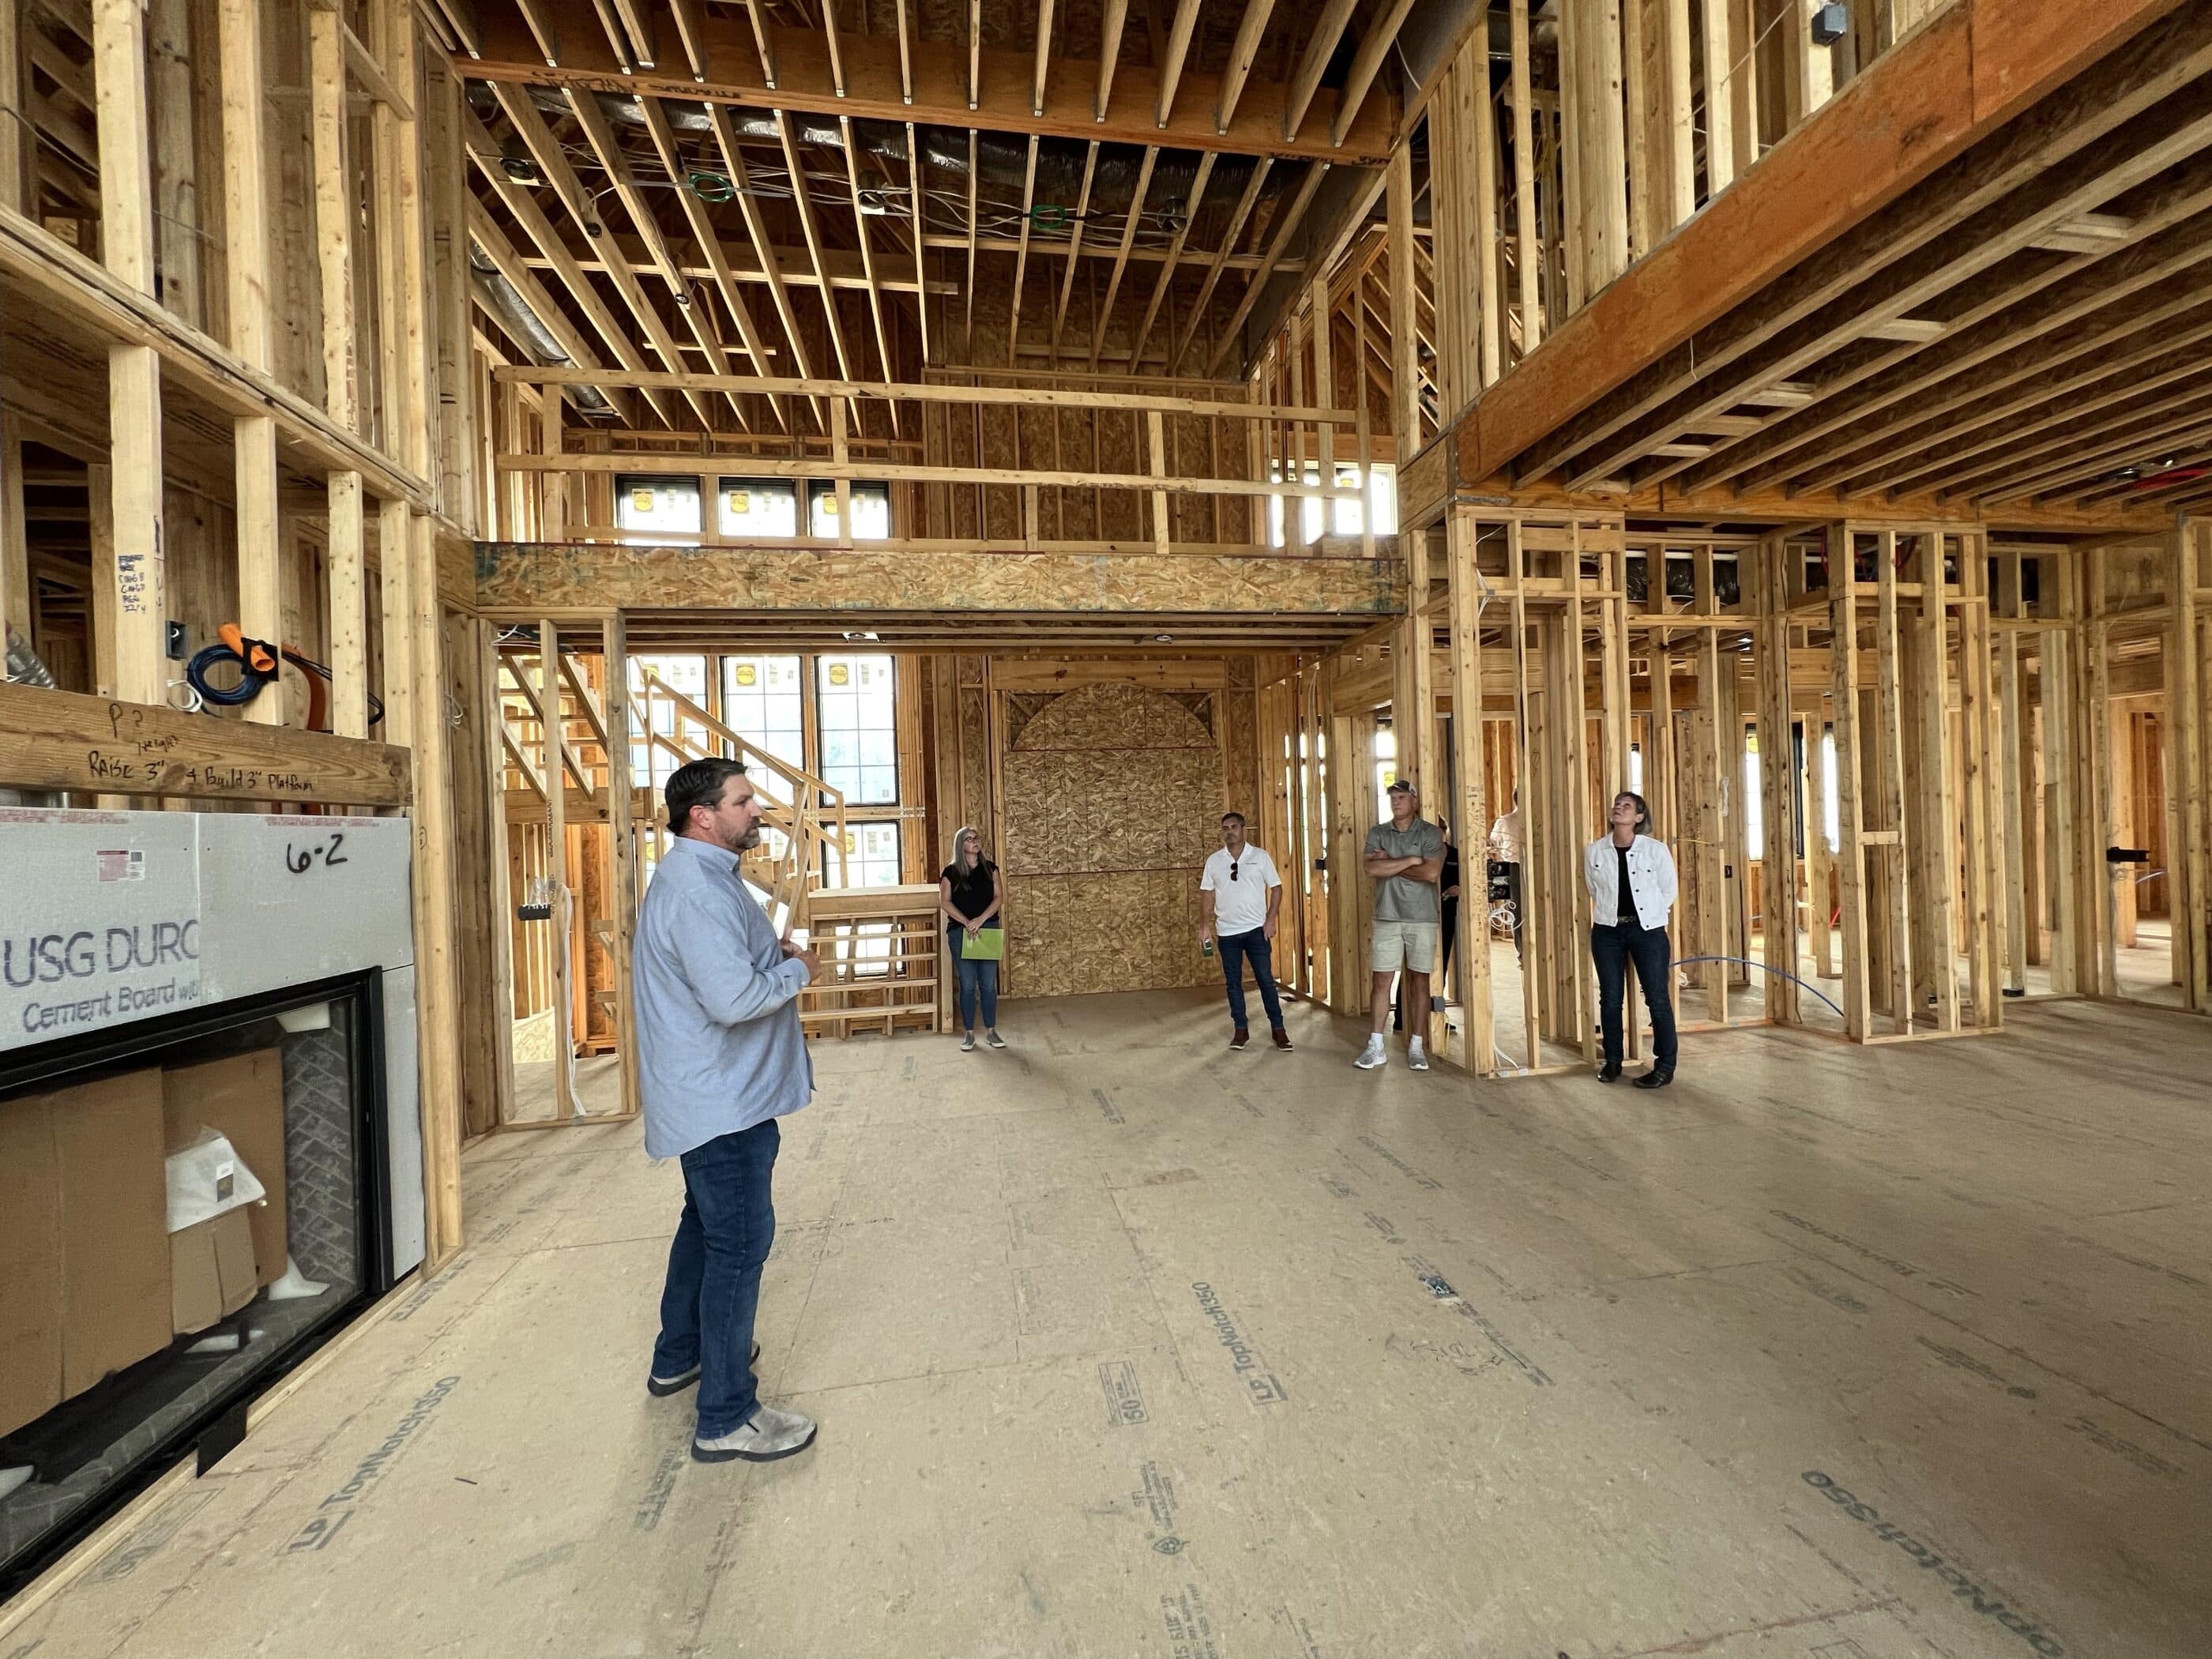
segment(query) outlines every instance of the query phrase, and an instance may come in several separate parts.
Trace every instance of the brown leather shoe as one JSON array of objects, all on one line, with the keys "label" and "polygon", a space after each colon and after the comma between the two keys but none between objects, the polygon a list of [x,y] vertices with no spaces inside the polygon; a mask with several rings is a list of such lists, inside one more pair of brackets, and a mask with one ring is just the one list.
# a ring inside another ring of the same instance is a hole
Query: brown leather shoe
[{"label": "brown leather shoe", "polygon": [[1291,1051],[1293,1046],[1285,1028],[1278,1026],[1273,1029],[1273,1042],[1277,1048],[1285,1051]]},{"label": "brown leather shoe", "polygon": [[1249,1029],[1243,1027],[1239,1027],[1235,1030],[1230,1047],[1233,1049],[1243,1049],[1248,1046],[1249,1038]]}]

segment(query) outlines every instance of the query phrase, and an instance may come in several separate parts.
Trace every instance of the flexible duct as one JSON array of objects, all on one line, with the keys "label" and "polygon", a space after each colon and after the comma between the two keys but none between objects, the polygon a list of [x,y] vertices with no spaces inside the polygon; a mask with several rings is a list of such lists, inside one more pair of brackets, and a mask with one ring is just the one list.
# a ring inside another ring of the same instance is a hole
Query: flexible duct
[{"label": "flexible duct", "polygon": [[[471,244],[470,259],[471,276],[514,339],[541,365],[558,367],[576,366],[521,295],[480,249]],[[611,404],[598,388],[580,386],[569,388],[580,410],[588,414],[611,416],[617,412]]]}]

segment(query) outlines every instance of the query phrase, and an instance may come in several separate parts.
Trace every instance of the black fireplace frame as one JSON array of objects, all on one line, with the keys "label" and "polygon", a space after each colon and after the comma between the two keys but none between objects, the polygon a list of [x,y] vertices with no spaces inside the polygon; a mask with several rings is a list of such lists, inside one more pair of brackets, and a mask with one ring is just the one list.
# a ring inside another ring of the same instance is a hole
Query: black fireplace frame
[{"label": "black fireplace frame", "polygon": [[356,1292],[321,1322],[290,1339],[250,1376],[163,1437],[129,1473],[113,1481],[16,1559],[0,1565],[0,1607],[9,1601],[188,1455],[204,1474],[241,1441],[252,1405],[386,1294],[392,1286],[392,1200],[386,1119],[383,969],[373,968],[225,1000],[0,1054],[0,1104],[27,1093],[47,1091],[100,1072],[121,1069],[154,1052],[319,1002],[347,1004],[357,1034],[349,1057],[356,1140]]}]

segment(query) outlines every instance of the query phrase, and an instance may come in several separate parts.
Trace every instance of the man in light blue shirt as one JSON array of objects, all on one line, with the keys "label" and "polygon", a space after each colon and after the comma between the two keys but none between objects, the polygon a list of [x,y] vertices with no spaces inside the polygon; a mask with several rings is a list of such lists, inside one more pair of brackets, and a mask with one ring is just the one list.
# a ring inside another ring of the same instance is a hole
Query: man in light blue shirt
[{"label": "man in light blue shirt", "polygon": [[817,955],[781,939],[739,872],[739,852],[758,845],[763,811],[742,763],[711,757],[680,767],[665,786],[667,819],[675,838],[658,865],[641,909],[633,951],[632,978],[646,1148],[650,1157],[680,1158],[687,1199],[672,1249],[648,1391],[660,1396],[700,1383],[693,1457],[702,1462],[778,1459],[810,1445],[817,1430],[810,1419],[758,1401],[752,1335],[762,1273],[773,1242],[772,1171],[781,1141],[777,1119],[809,1103],[813,1078],[794,1000],[822,972]]}]

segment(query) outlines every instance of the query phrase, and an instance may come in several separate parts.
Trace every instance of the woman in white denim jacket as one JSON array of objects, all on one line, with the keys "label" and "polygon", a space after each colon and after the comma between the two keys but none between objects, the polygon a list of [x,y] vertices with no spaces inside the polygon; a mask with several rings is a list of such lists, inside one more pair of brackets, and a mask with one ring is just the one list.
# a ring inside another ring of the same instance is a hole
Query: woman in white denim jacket
[{"label": "woman in white denim jacket", "polygon": [[1641,795],[1625,791],[1614,797],[1608,812],[1611,833],[1591,843],[1585,854],[1585,872],[1592,902],[1591,950],[1599,982],[1603,1061],[1598,1078],[1609,1084],[1621,1076],[1626,965],[1632,960],[1652,1018],[1654,1063],[1636,1082],[1640,1088],[1662,1088],[1672,1082],[1677,1060],[1677,1036],[1671,1001],[1672,965],[1666,921],[1678,893],[1675,865],[1668,847],[1650,835],[1650,809]]}]

